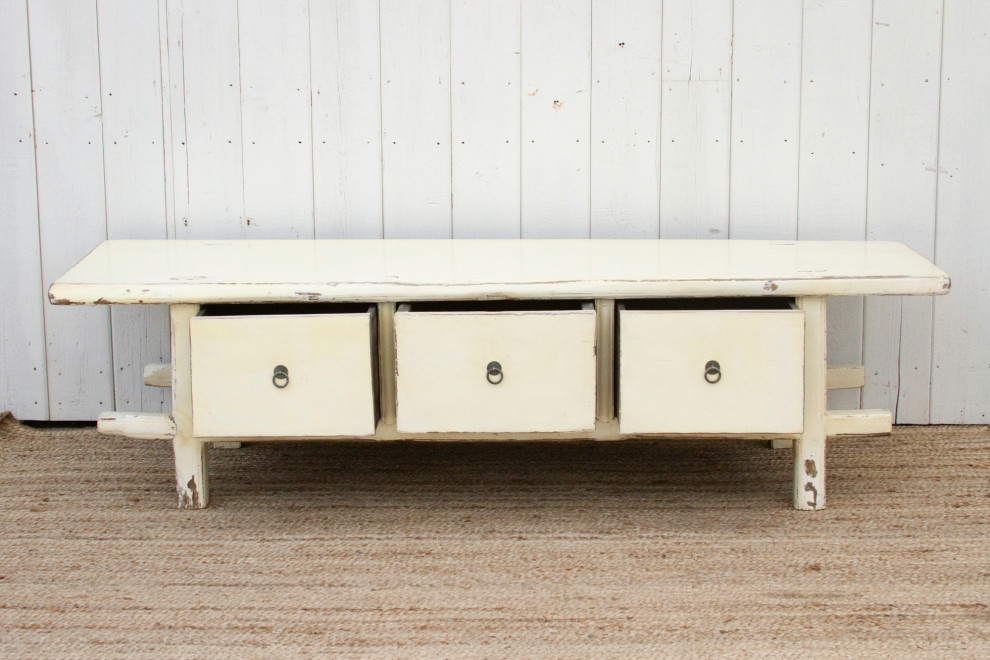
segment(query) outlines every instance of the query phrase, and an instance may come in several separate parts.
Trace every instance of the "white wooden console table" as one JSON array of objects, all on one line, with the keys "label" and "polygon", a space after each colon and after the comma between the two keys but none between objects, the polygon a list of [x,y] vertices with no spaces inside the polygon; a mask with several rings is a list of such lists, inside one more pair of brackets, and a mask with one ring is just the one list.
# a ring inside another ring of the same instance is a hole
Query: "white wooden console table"
[{"label": "white wooden console table", "polygon": [[50,287],[52,304],[168,304],[171,311],[172,363],[147,367],[146,383],[172,386],[173,414],[105,413],[98,424],[103,433],[173,440],[179,506],[199,509],[208,505],[207,443],[335,438],[400,439],[618,439],[631,436],[709,435],[769,438],[794,447],[793,504],[798,509],[825,508],[825,441],[829,435],[889,433],[892,419],[887,411],[826,411],[827,388],[863,386],[862,367],[827,368],[825,297],[847,295],[927,295],[948,293],[949,276],[920,256],[898,243],[647,240],[466,240],[106,241]]}]

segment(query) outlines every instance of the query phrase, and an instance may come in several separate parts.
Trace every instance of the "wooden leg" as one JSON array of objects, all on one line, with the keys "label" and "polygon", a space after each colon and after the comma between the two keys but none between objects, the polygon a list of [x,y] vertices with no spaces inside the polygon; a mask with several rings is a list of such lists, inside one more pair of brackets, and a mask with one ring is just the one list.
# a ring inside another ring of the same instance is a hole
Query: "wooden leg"
[{"label": "wooden leg", "polygon": [[200,311],[197,305],[171,305],[172,398],[173,406],[172,416],[176,428],[173,444],[176,472],[178,503],[179,508],[199,509],[207,507],[209,499],[206,443],[199,441],[193,436],[189,320]]},{"label": "wooden leg", "polygon": [[794,443],[794,462],[793,505],[796,510],[820,510],[826,507],[825,486],[826,414],[827,369],[826,362],[826,306],[824,297],[802,297],[797,300],[798,307],[805,312],[805,340],[804,423],[803,432]]}]

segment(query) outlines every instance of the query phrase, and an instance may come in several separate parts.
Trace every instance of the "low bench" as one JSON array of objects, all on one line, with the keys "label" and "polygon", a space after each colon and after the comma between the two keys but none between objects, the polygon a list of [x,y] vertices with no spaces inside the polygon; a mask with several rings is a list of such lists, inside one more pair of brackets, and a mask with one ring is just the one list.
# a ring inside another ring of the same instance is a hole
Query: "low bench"
[{"label": "low bench", "polygon": [[172,387],[172,415],[106,412],[98,424],[103,433],[173,441],[179,507],[200,508],[208,505],[207,447],[210,443],[302,439],[363,438],[372,440],[619,439],[636,436],[720,436],[770,439],[778,446],[794,446],[794,508],[825,508],[825,446],[827,436],[889,433],[892,419],[888,411],[827,411],[826,389],[864,385],[861,366],[826,367],[826,297],[850,295],[935,295],[949,292],[949,276],[898,242],[863,242],[648,240],[386,240],[105,241],[50,287],[52,304],[166,304],[171,312],[171,364],[146,367],[147,384]]}]

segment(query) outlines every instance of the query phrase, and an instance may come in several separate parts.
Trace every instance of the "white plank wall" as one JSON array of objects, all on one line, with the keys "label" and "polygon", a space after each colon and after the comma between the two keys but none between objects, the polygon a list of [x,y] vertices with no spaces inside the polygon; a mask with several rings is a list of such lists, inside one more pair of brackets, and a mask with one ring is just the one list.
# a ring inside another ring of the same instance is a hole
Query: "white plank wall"
[{"label": "white plank wall", "polygon": [[539,2],[524,2],[522,6],[522,103],[521,210],[522,236],[528,238],[587,238],[590,234],[591,1],[547,0]]},{"label": "white plank wall", "polygon": [[310,79],[309,18],[308,0],[285,0],[275,3],[258,0],[238,0],[239,52],[241,95],[245,229],[247,238],[314,238],[313,162]]},{"label": "white plank wall", "polygon": [[660,65],[662,22],[661,3],[651,0],[595,0],[592,5],[591,184],[591,237],[596,238],[657,238],[659,231],[659,193]]},{"label": "white plank wall", "polygon": [[389,238],[443,238],[451,236],[451,133],[450,96],[450,0],[381,0],[381,52],[383,152],[383,193],[384,237]]},{"label": "white plank wall", "polygon": [[42,288],[32,100],[26,5],[23,0],[0,0],[0,106],[0,410],[14,410],[19,416],[31,419],[47,419],[48,403],[44,314],[45,295]]},{"label": "white plank wall", "polygon": [[986,424],[990,415],[990,343],[986,326],[990,317],[990,265],[985,255],[990,242],[990,142],[986,110],[990,105],[990,6],[982,0],[945,0],[945,16],[941,86],[942,94],[938,164],[938,186],[936,258],[954,265],[965,277],[956,278],[953,297],[935,304],[934,346],[932,382],[932,417],[939,421]]},{"label": "white plank wall", "polygon": [[377,0],[312,0],[310,4],[310,47],[312,106],[314,223],[316,238],[382,238],[382,146],[379,7]]},{"label": "white plank wall", "polygon": [[829,360],[866,365],[866,388],[830,394],[831,405],[893,409],[899,423],[985,422],[990,409],[990,318],[987,263],[990,163],[988,4],[979,0],[492,0],[288,0],[280,4],[246,0],[127,2],[123,0],[0,0],[0,408],[25,419],[94,419],[104,409],[167,411],[168,392],[141,385],[141,367],[168,358],[163,310],[64,308],[47,305],[46,286],[104,238],[553,237],[859,239],[903,241],[950,273],[954,290],[945,298],[836,299],[829,304]]},{"label": "white plank wall", "polygon": [[[29,5],[31,64],[33,90],[43,290],[77,260],[107,237],[100,71],[96,1],[65,3],[55,0],[33,0]],[[109,309],[93,307],[78,309],[45,305],[49,408],[52,419],[90,419],[98,409],[106,409],[114,403]]]},{"label": "white plank wall", "polygon": [[520,234],[520,133],[521,99],[520,72],[520,4],[518,0],[451,0],[451,148],[452,228],[454,238],[518,238]]},{"label": "white plank wall", "polygon": [[801,76],[802,3],[794,0],[735,0],[733,17],[734,43],[732,70],[732,137],[730,167],[730,238],[797,238],[798,158]]},{"label": "white plank wall", "polygon": [[[168,236],[165,210],[164,161],[160,51],[156,48],[144,48],[145,44],[157,43],[159,38],[159,17],[157,7],[148,3],[136,3],[125,0],[99,0],[98,12],[101,95],[103,123],[107,237],[114,239],[138,238],[164,239]],[[111,310],[115,400],[117,410],[170,410],[171,396],[167,389],[144,387],[142,373],[144,364],[169,360],[170,346],[168,310],[155,306],[114,306]]]},{"label": "white plank wall", "polygon": [[187,189],[181,215],[177,204],[175,222],[177,239],[240,238],[246,236],[246,220],[244,206],[244,165],[241,123],[238,6],[237,0],[218,0],[214,2],[184,2],[174,8],[181,20],[181,49],[169,55],[182,61],[181,70],[172,73],[181,77],[184,95],[183,113],[185,141],[173,146],[183,157],[175,159],[185,164]]},{"label": "white plank wall", "polygon": [[[863,240],[866,235],[867,168],[870,88],[870,57],[872,41],[872,13],[870,4],[861,0],[804,0],[803,18],[799,174],[798,189],[798,238],[808,240]],[[844,364],[862,364],[863,302],[862,298],[832,298],[828,303],[828,352],[830,360]],[[837,390],[829,393],[829,405],[835,409],[859,408],[859,390]]]},{"label": "white plank wall", "polygon": [[700,3],[693,0],[667,0],[663,4],[663,31],[660,171],[660,222],[659,233],[661,238],[724,238],[728,237],[732,67],[733,1],[727,0]]},{"label": "white plank wall", "polygon": [[164,154],[166,230],[170,239],[178,237],[180,227],[187,231],[189,194],[188,170],[183,63],[182,0],[170,0],[158,2],[159,28],[159,52],[162,86],[162,128],[165,145]]},{"label": "white plank wall", "polygon": [[[875,240],[899,240],[929,259],[935,258],[936,196],[939,129],[939,80],[941,64],[942,0],[927,0],[909,5],[895,0],[876,0],[874,5],[867,219],[867,238]],[[932,337],[932,299],[888,297],[865,300],[864,353],[867,380],[863,392],[863,407],[897,410],[897,420],[906,423],[927,423],[929,419]],[[958,288],[961,275],[946,266]]]}]

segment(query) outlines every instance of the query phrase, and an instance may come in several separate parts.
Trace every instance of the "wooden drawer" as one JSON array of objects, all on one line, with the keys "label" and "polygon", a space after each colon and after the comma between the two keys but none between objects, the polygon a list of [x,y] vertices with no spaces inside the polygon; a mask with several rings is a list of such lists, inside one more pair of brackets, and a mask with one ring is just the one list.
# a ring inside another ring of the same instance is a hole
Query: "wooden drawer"
[{"label": "wooden drawer", "polygon": [[[194,436],[203,437],[290,437],[367,436],[376,433],[376,311],[374,306],[313,306],[322,309],[330,308],[343,313],[285,314],[233,314],[239,306],[217,306],[219,314],[194,317],[190,323]],[[263,306],[247,306],[247,312],[265,311]],[[285,376],[274,374],[278,366],[284,366]]]},{"label": "wooden drawer", "polygon": [[513,305],[485,309],[477,306],[401,306],[395,315],[397,382],[397,430],[408,433],[453,432],[553,432],[592,430],[595,422],[595,313],[592,305],[571,304],[552,307]]},{"label": "wooden drawer", "polygon": [[631,302],[619,306],[619,412],[621,434],[682,433],[800,433],[803,428],[804,315],[789,300],[778,299]]}]

